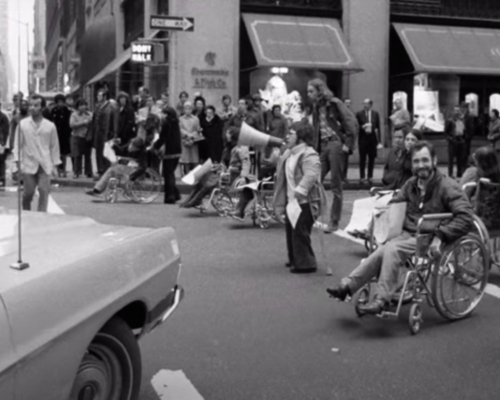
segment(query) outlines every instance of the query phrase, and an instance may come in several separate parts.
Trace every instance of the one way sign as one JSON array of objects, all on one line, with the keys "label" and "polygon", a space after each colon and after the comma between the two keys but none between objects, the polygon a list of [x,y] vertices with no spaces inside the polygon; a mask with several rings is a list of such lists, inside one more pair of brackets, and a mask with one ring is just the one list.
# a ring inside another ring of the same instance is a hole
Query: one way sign
[{"label": "one way sign", "polygon": [[167,30],[178,31],[194,31],[194,18],[181,17],[169,16],[158,15],[156,16],[151,16],[150,25],[151,29]]}]

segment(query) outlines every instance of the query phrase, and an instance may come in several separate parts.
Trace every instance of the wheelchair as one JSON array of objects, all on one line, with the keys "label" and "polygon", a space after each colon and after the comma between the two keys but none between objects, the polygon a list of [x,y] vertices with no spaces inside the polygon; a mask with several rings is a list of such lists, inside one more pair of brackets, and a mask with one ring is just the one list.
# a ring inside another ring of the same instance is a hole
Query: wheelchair
[{"label": "wheelchair", "polygon": [[487,179],[481,179],[477,182],[465,184],[463,188],[474,206],[475,218],[474,223],[476,232],[479,236],[490,253],[491,265],[500,268],[500,184],[496,183],[492,183]]},{"label": "wheelchair", "polygon": [[[436,257],[431,257],[428,250],[433,235],[425,232],[422,227],[429,223],[442,223],[452,218],[452,214],[430,214],[424,216],[419,220],[416,233],[417,241],[416,253],[406,263],[407,272],[400,275],[405,278],[401,288],[393,297],[389,309],[384,311],[377,316],[383,319],[398,319],[403,305],[411,303],[408,321],[411,334],[417,334],[421,329],[423,322],[423,311],[422,304],[425,299],[430,307],[435,308],[442,317],[450,321],[464,319],[473,312],[483,297],[488,280],[490,265],[490,253],[482,238],[475,233],[470,233],[449,245],[445,246],[440,256]],[[356,313],[361,317],[359,306],[370,302],[372,281],[359,290],[353,298]]]},{"label": "wheelchair", "polygon": [[[248,187],[253,193],[253,200],[246,206],[245,217],[249,217],[252,221],[254,226],[258,226],[264,229],[269,228],[270,224],[273,219],[279,221],[274,212],[272,201],[274,193],[274,182],[269,179],[266,179],[248,184],[245,179],[237,179],[231,184],[231,178],[229,173],[223,173],[220,175],[218,187],[214,189],[208,201],[221,217],[229,217],[236,209],[240,196],[242,186],[248,185]],[[202,211],[208,209],[206,203],[199,207]]]},{"label": "wheelchair", "polygon": [[[130,177],[134,172],[127,174],[114,173],[108,182],[106,189],[104,190],[103,197],[106,202],[113,203],[117,201],[119,195],[121,195],[127,200],[137,203],[146,204],[155,201],[159,195],[161,190],[161,177],[153,168],[148,168],[132,180]],[[124,157],[120,157],[118,162],[125,162],[128,167],[135,168],[139,167],[137,161],[133,159]]]}]

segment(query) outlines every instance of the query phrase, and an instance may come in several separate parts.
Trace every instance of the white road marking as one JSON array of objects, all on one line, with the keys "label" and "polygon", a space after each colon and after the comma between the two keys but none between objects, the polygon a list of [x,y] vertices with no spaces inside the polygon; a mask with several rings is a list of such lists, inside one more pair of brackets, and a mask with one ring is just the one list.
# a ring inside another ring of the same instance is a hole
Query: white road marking
[{"label": "white road marking", "polygon": [[[492,284],[487,284],[486,288],[485,289],[485,293],[486,293],[492,296],[500,299],[500,287],[497,286]],[[343,230],[339,230],[333,233],[337,234],[336,235],[343,238],[354,242],[360,244],[364,245],[364,241],[353,237],[344,231]],[[318,226],[314,226],[318,228],[320,227]]]},{"label": "white road marking", "polygon": [[161,370],[152,378],[151,382],[153,387],[161,400],[205,400],[203,398],[186,376],[182,370],[177,371]]},{"label": "white road marking", "polygon": [[[53,214],[65,214],[64,210],[57,204],[51,195],[49,195],[48,205],[48,209],[47,212]],[[7,186],[9,187],[5,187],[5,191],[8,192],[17,192],[17,186]],[[40,196],[39,195],[38,190],[36,193],[36,197]]]}]

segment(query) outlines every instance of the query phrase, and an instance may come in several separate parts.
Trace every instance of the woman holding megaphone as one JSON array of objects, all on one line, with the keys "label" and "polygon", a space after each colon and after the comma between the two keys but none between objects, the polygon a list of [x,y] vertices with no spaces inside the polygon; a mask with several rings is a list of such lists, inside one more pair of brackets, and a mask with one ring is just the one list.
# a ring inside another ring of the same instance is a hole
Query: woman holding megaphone
[{"label": "woman holding megaphone", "polygon": [[304,121],[291,126],[286,139],[288,148],[278,161],[277,176],[275,184],[274,209],[277,216],[281,219],[285,219],[287,248],[289,261],[286,265],[292,273],[311,273],[317,271],[317,261],[311,243],[311,233],[314,222],[321,214],[326,204],[326,195],[321,182],[321,164],[319,154],[313,149],[314,137],[313,127]]}]

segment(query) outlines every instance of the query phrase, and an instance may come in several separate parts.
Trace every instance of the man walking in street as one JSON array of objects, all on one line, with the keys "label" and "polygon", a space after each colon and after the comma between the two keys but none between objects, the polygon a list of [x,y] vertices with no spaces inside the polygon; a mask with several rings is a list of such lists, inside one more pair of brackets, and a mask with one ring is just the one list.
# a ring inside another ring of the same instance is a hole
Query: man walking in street
[{"label": "man walking in street", "polygon": [[14,155],[16,160],[19,154],[18,145],[20,148],[20,160],[17,160],[20,166],[20,170],[23,175],[24,188],[22,201],[24,210],[30,210],[32,201],[36,190],[38,187],[39,196],[38,211],[46,212],[48,207],[48,201],[50,190],[50,176],[54,173],[54,169],[61,163],[60,157],[58,137],[56,128],[54,124],[43,117],[42,112],[45,105],[45,99],[39,95],[33,95],[30,100],[30,110],[31,116],[22,120],[17,127],[15,138]]},{"label": "man walking in street", "polygon": [[[357,120],[359,124],[359,134],[358,138],[359,156],[360,178],[360,184],[365,184],[372,185],[374,166],[377,155],[377,147],[379,143],[380,131],[380,119],[379,115],[376,111],[372,110],[373,104],[372,100],[366,99],[363,104],[364,110],[358,112],[356,115]],[[368,158],[368,162],[367,181],[365,181],[366,164]]]},{"label": "man walking in street", "polygon": [[0,106],[0,188],[5,187],[6,185],[6,169],[7,147],[9,132],[9,119],[7,115],[1,110],[1,103]]},{"label": "man walking in street", "polygon": [[465,122],[464,117],[459,106],[456,106],[452,117],[446,122],[445,129],[445,136],[448,142],[448,173],[449,177],[453,177],[455,159],[457,166],[457,178],[461,177],[466,165],[466,138],[468,135]]},{"label": "man walking in street", "polygon": [[322,166],[321,178],[322,182],[330,171],[333,197],[330,219],[328,225],[325,229],[325,233],[332,233],[338,229],[341,216],[343,199],[342,180],[345,157],[351,152],[354,145],[356,133],[356,117],[345,105],[340,99],[336,98],[327,86],[325,82],[320,79],[313,79],[308,84],[308,96],[313,105],[314,148],[319,152]]}]

